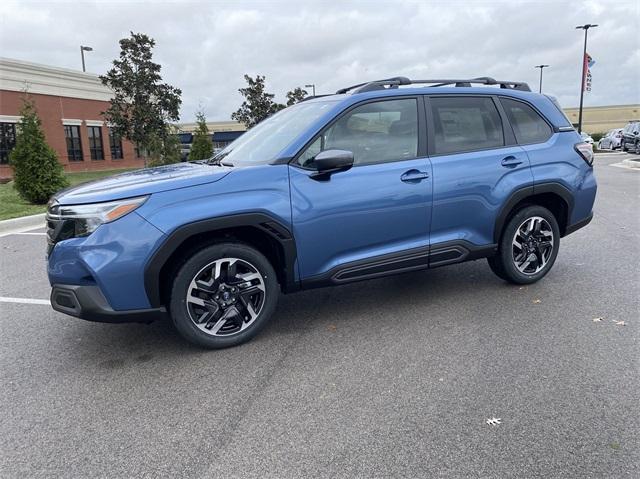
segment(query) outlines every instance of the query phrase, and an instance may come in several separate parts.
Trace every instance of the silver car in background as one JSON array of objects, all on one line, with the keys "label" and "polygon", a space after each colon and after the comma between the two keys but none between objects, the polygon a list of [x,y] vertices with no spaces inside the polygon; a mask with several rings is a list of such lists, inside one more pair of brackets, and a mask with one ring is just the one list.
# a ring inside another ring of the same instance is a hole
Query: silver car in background
[{"label": "silver car in background", "polygon": [[623,128],[611,129],[613,130],[608,131],[606,135],[602,137],[598,143],[598,150],[609,149],[614,150],[621,147],[622,137]]}]

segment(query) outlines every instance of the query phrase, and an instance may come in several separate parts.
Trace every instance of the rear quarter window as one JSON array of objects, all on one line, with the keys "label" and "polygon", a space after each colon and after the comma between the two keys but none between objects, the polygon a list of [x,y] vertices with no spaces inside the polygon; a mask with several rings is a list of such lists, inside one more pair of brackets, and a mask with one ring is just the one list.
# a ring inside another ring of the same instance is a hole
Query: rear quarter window
[{"label": "rear quarter window", "polygon": [[546,141],[552,136],[552,130],[548,123],[531,107],[525,103],[502,97],[500,101],[513,128],[516,139],[519,144],[524,144],[541,143]]}]

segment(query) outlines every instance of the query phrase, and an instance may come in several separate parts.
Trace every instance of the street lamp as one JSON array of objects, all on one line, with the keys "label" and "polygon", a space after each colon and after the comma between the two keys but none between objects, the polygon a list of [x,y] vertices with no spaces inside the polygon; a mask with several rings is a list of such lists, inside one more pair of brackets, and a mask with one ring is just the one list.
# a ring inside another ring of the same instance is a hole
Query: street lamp
[{"label": "street lamp", "polygon": [[86,51],[88,52],[93,51],[93,48],[88,46],[82,46],[81,44],[80,49],[81,50],[82,66],[83,72],[86,72],[85,63],[84,52]]},{"label": "street lamp", "polygon": [[581,133],[582,129],[583,100],[587,66],[586,58],[587,40],[588,31],[590,28],[594,28],[598,26],[597,24],[584,24],[586,25],[577,26],[576,29],[584,29],[584,47],[582,59],[582,71],[580,93],[579,115],[578,124],[578,132]]},{"label": "street lamp", "polygon": [[539,89],[539,93],[543,92],[542,91],[542,82],[543,72],[543,68],[551,66],[549,65],[542,64],[534,67],[535,68],[539,68],[540,70]]},{"label": "street lamp", "polygon": [[315,89],[315,84],[309,84],[304,86],[306,87],[304,88],[310,88],[314,89],[311,91],[313,92],[312,96],[314,97],[316,96]]}]

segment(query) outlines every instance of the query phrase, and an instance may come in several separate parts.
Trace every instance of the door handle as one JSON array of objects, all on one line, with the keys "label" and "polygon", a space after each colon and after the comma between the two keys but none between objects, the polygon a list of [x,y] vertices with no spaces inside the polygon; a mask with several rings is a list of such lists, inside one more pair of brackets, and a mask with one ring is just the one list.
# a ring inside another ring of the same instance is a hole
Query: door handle
[{"label": "door handle", "polygon": [[415,183],[420,181],[429,177],[428,172],[420,171],[416,169],[413,169],[408,171],[401,175],[401,181],[411,183]]},{"label": "door handle", "polygon": [[514,168],[523,163],[523,161],[518,159],[514,156],[511,155],[506,157],[501,161],[502,166],[509,168]]}]

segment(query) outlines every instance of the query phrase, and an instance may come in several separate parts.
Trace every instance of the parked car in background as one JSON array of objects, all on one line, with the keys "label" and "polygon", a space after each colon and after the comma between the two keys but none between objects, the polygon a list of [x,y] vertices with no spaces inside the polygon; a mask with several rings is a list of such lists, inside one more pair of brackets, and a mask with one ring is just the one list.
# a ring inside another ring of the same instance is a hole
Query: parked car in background
[{"label": "parked car in background", "polygon": [[631,121],[623,128],[622,137],[622,143],[621,147],[623,151],[630,151],[635,153],[640,154],[640,121]]},{"label": "parked car in background", "polygon": [[580,135],[583,141],[592,145],[593,145],[594,141],[592,137],[588,134],[584,132],[581,132]]},{"label": "parked car in background", "polygon": [[[207,162],[187,162],[131,172],[64,190],[53,197],[48,206],[48,275],[52,286],[51,303],[55,310],[88,320],[110,322],[147,321],[168,316],[185,338],[204,347],[218,348],[241,344],[256,335],[274,312],[280,293],[329,286],[485,258],[496,276],[514,284],[532,284],[552,270],[562,238],[589,224],[596,193],[592,146],[583,141],[551,97],[531,92],[526,83],[499,81],[488,78],[414,81],[399,77],[356,85],[288,107],[248,131]],[[415,276],[404,278],[410,283],[423,280]],[[471,84],[494,85],[501,88],[475,87]]]},{"label": "parked car in background", "polygon": [[602,137],[597,146],[599,150],[609,149],[614,150],[621,147],[622,139],[622,128],[616,128],[618,129],[613,129],[607,132],[605,136]]}]

